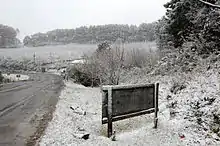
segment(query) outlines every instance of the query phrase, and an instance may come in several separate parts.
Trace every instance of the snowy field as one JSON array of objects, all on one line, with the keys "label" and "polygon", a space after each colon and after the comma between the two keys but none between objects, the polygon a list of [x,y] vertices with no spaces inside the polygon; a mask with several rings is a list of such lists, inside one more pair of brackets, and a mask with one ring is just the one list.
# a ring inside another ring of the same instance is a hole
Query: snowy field
[{"label": "snowy field", "polygon": [[[219,77],[215,74],[207,74],[207,76],[199,76],[199,75],[187,84],[187,88],[183,89],[180,93],[174,95],[169,92],[173,77],[165,76],[163,77],[159,76],[154,78],[153,80],[160,81],[159,98],[159,118],[158,129],[153,129],[153,114],[136,117],[116,122],[113,123],[113,128],[116,132],[116,141],[111,141],[107,136],[107,125],[101,125],[101,94],[99,88],[87,88],[83,86],[75,84],[71,82],[66,82],[66,87],[62,92],[51,122],[45,132],[45,134],[42,138],[39,144],[42,146],[51,145],[69,145],[73,146],[78,145],[82,145],[86,146],[90,145],[101,146],[109,145],[128,146],[136,145],[141,146],[145,145],[154,146],[204,146],[208,145],[215,146],[220,145],[219,140],[215,133],[204,128],[205,125],[198,126],[193,119],[197,117],[192,117],[192,111],[189,106],[191,102],[194,102],[205,97],[214,97],[218,98],[219,95]],[[89,139],[87,140],[80,139],[77,135],[84,133],[89,133],[90,135]],[[209,115],[208,114],[209,110],[202,108],[198,110],[203,110],[207,112],[202,119],[208,122]],[[173,108],[169,107],[170,103],[176,101],[178,104]],[[219,99],[214,102],[213,109],[220,105],[218,105]],[[171,110],[177,111],[176,112],[175,116],[171,116]],[[201,100],[202,104],[206,104],[206,102]],[[170,95],[171,99],[167,99],[168,95]]]},{"label": "snowy field", "polygon": [[[36,57],[36,60],[48,60],[48,58],[53,60],[56,59],[64,60],[71,59],[77,59],[81,57],[82,55],[86,54],[90,54],[96,50],[97,49],[97,45],[89,44],[69,44],[65,45],[50,46],[36,47],[32,47],[14,48],[0,49],[0,57],[10,57],[13,59],[22,59],[24,58],[33,59],[34,53]],[[134,43],[124,44],[123,47],[125,47],[127,49],[137,49],[135,48],[142,49],[150,49],[155,50],[156,48],[156,43],[154,42],[145,42],[147,43],[142,42],[140,43]]]},{"label": "snowy field", "polygon": [[92,52],[96,49],[97,45],[76,44],[68,44],[66,45],[49,46],[37,47],[32,47],[14,48],[0,49],[0,57],[10,57],[13,59],[20,59],[24,58],[33,59],[33,56],[35,53],[37,61],[38,60],[45,60],[49,58],[64,59],[75,59],[80,57],[84,54],[82,53],[88,53]]}]

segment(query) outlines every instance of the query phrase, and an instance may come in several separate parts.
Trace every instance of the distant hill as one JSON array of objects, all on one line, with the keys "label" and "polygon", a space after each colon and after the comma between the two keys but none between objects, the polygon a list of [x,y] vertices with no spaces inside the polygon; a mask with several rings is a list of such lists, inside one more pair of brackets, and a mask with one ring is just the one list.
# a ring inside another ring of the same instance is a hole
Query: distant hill
[{"label": "distant hill", "polygon": [[20,40],[18,38],[17,40],[17,35],[19,32],[19,30],[17,29],[15,29],[9,26],[0,24],[0,48],[15,48],[20,46],[21,44]]},{"label": "distant hill", "polygon": [[113,42],[117,41],[126,42],[134,42],[151,41],[155,40],[155,28],[156,22],[154,23],[143,23],[138,26],[134,25],[124,25],[114,24],[104,25],[90,26],[88,27],[84,26],[74,29],[58,29],[46,32],[47,33],[37,33],[30,36],[26,36],[23,41],[24,45],[27,46],[34,46],[55,45],[60,44],[77,43],[81,43],[85,44],[89,43],[92,44],[99,43],[105,41]]}]

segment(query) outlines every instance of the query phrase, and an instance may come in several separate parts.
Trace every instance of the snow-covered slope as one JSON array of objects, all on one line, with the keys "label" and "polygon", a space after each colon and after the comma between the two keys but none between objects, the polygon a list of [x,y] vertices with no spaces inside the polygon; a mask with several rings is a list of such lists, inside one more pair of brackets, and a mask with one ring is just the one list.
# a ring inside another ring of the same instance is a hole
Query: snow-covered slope
[{"label": "snow-covered slope", "polygon": [[[145,80],[141,79],[134,82],[139,83],[143,83],[159,81],[160,85],[159,94],[159,122],[158,129],[153,129],[153,114],[145,115],[120,121],[114,123],[113,127],[116,132],[116,141],[111,141],[107,136],[107,126],[101,124],[101,94],[99,88],[87,88],[70,82],[66,82],[66,87],[61,94],[54,116],[40,142],[40,145],[102,145],[143,145],[160,146],[196,145],[200,146],[211,145],[220,145],[219,137],[217,136],[220,132],[213,131],[212,127],[214,124],[216,129],[216,122],[213,118],[213,114],[217,114],[220,101],[220,92],[219,85],[220,81],[219,74],[212,71],[201,74],[177,74],[170,76],[157,76],[145,78]],[[174,84],[184,84],[185,88],[172,93],[170,90]],[[77,137],[77,135],[83,133],[89,133],[90,135],[89,140],[84,140]]]}]

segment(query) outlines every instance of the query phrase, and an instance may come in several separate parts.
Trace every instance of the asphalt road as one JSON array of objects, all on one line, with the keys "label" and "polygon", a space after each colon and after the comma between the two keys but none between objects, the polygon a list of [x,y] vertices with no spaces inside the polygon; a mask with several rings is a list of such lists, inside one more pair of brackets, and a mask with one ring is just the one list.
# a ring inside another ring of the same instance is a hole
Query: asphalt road
[{"label": "asphalt road", "polygon": [[21,81],[3,85],[0,89],[0,146],[7,145],[13,146],[14,145],[18,146],[29,145],[35,145],[35,144],[43,133],[47,124],[52,118],[52,114],[54,110],[59,96],[64,84],[62,80],[59,76],[50,74],[30,74],[30,81]]}]

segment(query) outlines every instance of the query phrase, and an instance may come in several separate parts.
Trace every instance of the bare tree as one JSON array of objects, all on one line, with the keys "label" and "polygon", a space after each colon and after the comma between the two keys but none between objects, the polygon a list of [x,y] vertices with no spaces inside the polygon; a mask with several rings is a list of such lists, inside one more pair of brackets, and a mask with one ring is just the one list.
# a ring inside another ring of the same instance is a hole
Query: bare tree
[{"label": "bare tree", "polygon": [[106,46],[103,48],[98,48],[92,55],[88,56],[89,55],[84,55],[85,63],[84,63],[77,67],[79,71],[77,74],[84,84],[86,81],[86,85],[93,86],[101,85],[105,84],[112,85],[118,85],[120,81],[123,70],[129,69],[131,64],[131,67],[143,67],[146,65],[148,70],[150,70],[155,63],[156,65],[156,63],[158,59],[154,51],[148,52],[150,51],[136,49],[130,50],[125,50],[124,45],[116,45],[112,46],[104,45],[98,45],[101,46]]},{"label": "bare tree", "polygon": [[110,47],[102,51],[97,53],[96,56],[96,63],[99,68],[98,71],[99,76],[102,80],[107,82],[107,84],[112,84],[116,85],[119,83],[120,77],[120,73],[123,66],[124,56],[124,48],[121,48],[117,46],[114,48],[110,48]]},{"label": "bare tree", "polygon": [[113,48],[112,48],[109,46],[105,47],[107,48],[97,49],[97,51],[91,56],[86,58],[87,62],[83,68],[85,69],[83,70],[87,72],[91,75],[92,81],[93,84],[93,81],[99,79],[101,85],[102,84],[112,84],[116,85],[119,84],[121,70],[123,66],[124,56],[124,48],[119,47],[117,46]]},{"label": "bare tree", "polygon": [[198,0],[201,2],[212,7],[220,9],[220,5],[216,5],[202,0]]}]

